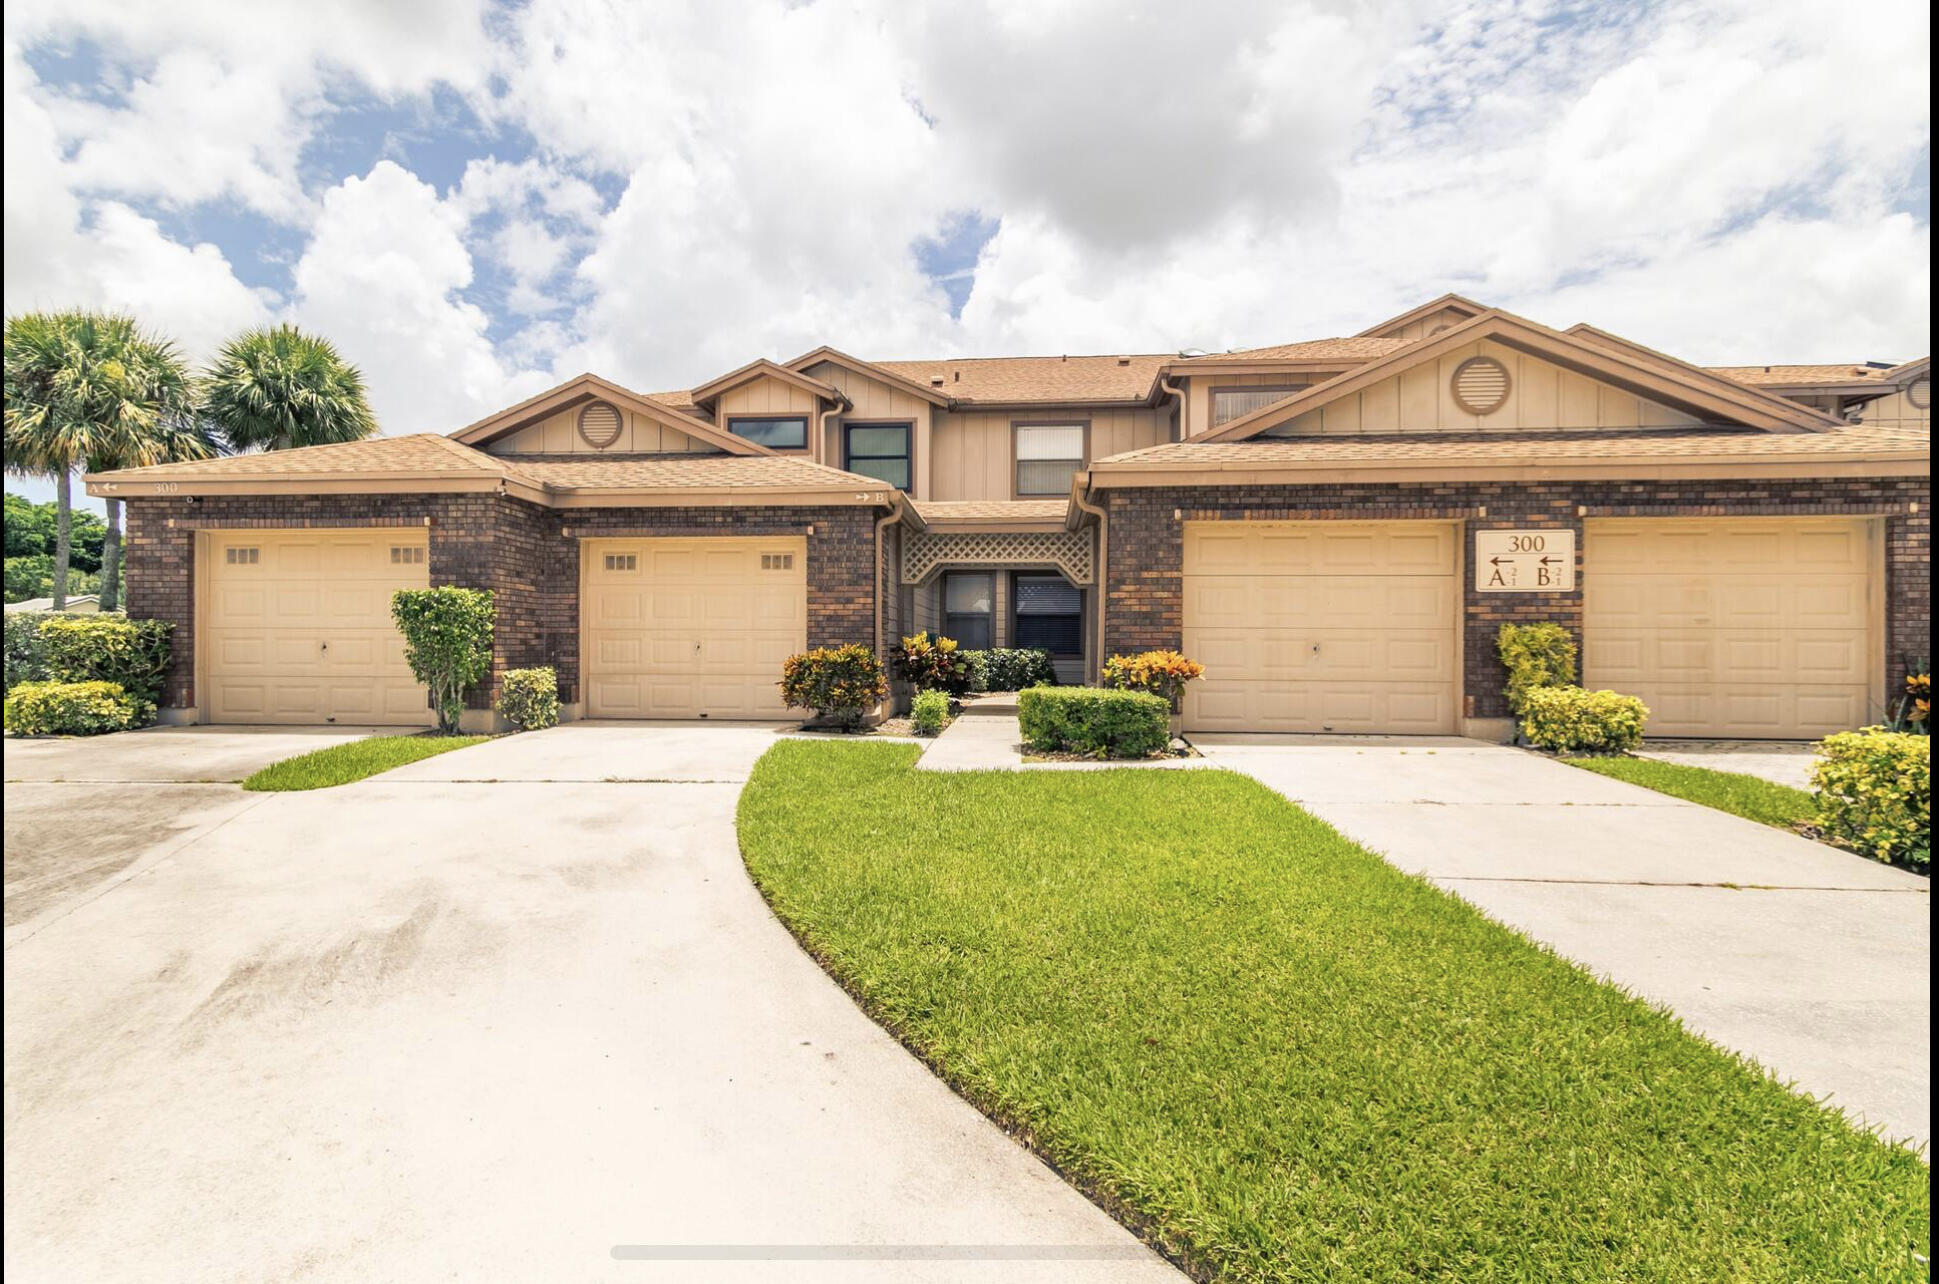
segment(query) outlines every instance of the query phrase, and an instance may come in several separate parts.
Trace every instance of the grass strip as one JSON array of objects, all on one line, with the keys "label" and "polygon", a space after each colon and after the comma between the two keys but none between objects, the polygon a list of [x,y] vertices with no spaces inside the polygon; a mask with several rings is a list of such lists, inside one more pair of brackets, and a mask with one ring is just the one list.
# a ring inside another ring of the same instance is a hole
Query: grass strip
[{"label": "grass strip", "polygon": [[1748,1281],[1833,1278],[1924,1279],[1929,1240],[1929,1171],[1916,1153],[1884,1143],[1426,882],[1403,874],[1256,782],[1221,770],[918,774],[911,746],[783,741],[761,758],[739,804],[745,863],[780,918],[871,1014],[964,1095],[1108,1209],[1203,1279],[1258,1281],[1349,1279]]},{"label": "grass strip", "polygon": [[1750,775],[1636,757],[1563,758],[1569,765],[1713,808],[1777,828],[1791,830],[1815,817],[1817,809],[1812,793]]},{"label": "grass strip", "polygon": [[490,740],[489,736],[445,736],[427,735],[378,736],[333,746],[285,759],[260,769],[242,782],[244,790],[264,792],[313,790],[350,783],[404,765]]}]

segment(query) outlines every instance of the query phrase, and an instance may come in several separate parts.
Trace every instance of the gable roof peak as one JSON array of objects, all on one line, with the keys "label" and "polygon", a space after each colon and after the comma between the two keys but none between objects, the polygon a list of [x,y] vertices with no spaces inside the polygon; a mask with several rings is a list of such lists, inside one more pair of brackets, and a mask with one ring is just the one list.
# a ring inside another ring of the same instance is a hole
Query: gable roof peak
[{"label": "gable roof peak", "polygon": [[1466,296],[1449,292],[1358,332],[1358,337],[1392,337],[1388,333],[1440,311],[1453,311],[1471,318],[1495,310]]}]

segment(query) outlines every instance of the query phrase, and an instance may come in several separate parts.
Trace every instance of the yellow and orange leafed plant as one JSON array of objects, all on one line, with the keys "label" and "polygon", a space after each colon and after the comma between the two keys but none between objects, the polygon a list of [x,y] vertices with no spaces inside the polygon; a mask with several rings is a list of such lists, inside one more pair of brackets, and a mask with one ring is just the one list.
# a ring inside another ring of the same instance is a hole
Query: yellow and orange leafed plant
[{"label": "yellow and orange leafed plant", "polygon": [[1132,655],[1111,656],[1104,664],[1102,676],[1106,685],[1121,689],[1145,691],[1165,699],[1173,712],[1178,712],[1185,685],[1203,675],[1203,666],[1176,651],[1156,650]]}]

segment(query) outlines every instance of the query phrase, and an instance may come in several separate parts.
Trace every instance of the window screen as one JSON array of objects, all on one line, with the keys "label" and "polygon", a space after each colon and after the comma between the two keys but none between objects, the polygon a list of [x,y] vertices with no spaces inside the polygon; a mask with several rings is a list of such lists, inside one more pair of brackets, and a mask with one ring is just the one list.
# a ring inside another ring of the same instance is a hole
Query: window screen
[{"label": "window screen", "polygon": [[1059,576],[1019,576],[1016,580],[1016,624],[1014,646],[1021,648],[1041,648],[1055,655],[1077,655],[1082,653],[1082,592]]},{"label": "window screen", "polygon": [[728,429],[733,434],[760,445],[779,450],[805,449],[807,445],[807,421],[805,417],[751,418],[730,417],[727,422]]},{"label": "window screen", "polygon": [[1295,394],[1299,389],[1282,387],[1232,390],[1214,390],[1212,394],[1211,419],[1214,427],[1242,417]]},{"label": "window screen", "polygon": [[849,471],[875,478],[905,491],[910,488],[910,426],[906,424],[886,425],[847,425],[846,430],[846,466]]},{"label": "window screen", "polygon": [[944,577],[944,635],[954,639],[965,649],[988,649],[992,644],[992,628],[994,604],[994,575],[987,573],[951,573]]},{"label": "window screen", "polygon": [[1074,473],[1082,466],[1085,431],[1083,425],[1024,425],[1016,428],[1016,493],[1021,496],[1036,495],[1062,496],[1068,493]]}]

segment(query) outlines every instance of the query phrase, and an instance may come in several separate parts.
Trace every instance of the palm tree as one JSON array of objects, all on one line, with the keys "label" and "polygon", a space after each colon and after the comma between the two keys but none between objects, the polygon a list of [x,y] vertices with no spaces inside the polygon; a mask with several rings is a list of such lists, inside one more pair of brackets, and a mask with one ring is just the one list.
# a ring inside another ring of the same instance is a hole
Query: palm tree
[{"label": "palm tree", "polygon": [[[71,548],[71,478],[75,468],[131,465],[210,454],[208,441],[194,421],[192,386],[172,345],[144,333],[131,317],[74,311],[24,314],[6,321],[4,341],[4,455],[7,474],[50,476],[55,482],[57,523],[52,607],[64,607]],[[120,503],[108,502],[111,548],[104,543],[104,580],[118,571]]]},{"label": "palm tree", "polygon": [[286,324],[247,331],[226,343],[201,382],[202,413],[233,451],[285,449],[358,440],[375,434],[379,428],[367,402],[360,372],[342,358],[331,343]]}]

